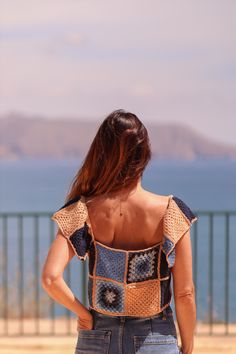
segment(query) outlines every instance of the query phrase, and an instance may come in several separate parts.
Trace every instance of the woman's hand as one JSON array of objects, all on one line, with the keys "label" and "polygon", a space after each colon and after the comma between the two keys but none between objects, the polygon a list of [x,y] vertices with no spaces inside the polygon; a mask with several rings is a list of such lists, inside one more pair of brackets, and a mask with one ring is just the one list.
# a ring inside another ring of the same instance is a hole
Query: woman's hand
[{"label": "woman's hand", "polygon": [[78,316],[77,321],[77,331],[79,331],[81,329],[87,329],[91,330],[93,327],[93,317],[89,310],[88,309],[86,316],[80,317],[82,316]]}]

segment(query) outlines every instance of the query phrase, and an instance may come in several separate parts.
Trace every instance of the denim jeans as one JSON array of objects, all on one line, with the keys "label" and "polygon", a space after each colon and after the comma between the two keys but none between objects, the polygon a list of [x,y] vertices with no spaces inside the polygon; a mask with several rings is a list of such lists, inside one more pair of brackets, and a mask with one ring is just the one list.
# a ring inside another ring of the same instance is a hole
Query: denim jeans
[{"label": "denim jeans", "polygon": [[80,329],[78,332],[75,354],[160,354],[182,354],[177,341],[177,334],[175,324],[173,318],[172,308],[169,306],[163,311],[156,315],[147,317],[121,316],[111,316],[102,314],[93,309],[89,309],[94,319],[92,330]]}]

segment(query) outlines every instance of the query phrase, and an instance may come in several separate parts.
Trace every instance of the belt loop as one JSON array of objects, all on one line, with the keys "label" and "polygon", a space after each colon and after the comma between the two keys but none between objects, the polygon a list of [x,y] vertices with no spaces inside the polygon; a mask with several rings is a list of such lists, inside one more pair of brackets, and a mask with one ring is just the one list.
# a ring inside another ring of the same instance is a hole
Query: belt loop
[{"label": "belt loop", "polygon": [[167,312],[166,307],[163,311],[163,314],[162,319],[165,320],[167,319]]},{"label": "belt loop", "polygon": [[125,321],[125,317],[127,316],[119,316],[121,324],[122,323],[126,322]]}]

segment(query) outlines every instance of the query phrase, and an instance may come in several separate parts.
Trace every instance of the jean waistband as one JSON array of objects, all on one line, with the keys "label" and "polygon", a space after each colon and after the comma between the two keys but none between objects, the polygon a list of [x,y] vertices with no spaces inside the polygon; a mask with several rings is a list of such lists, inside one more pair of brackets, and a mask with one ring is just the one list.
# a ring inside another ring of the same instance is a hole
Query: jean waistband
[{"label": "jean waistband", "polygon": [[[118,316],[109,315],[101,313],[98,311],[94,309],[89,307],[89,311],[98,317],[109,318],[129,318],[141,318],[138,316],[124,316],[116,315]],[[154,315],[150,316],[146,316],[146,318],[152,318],[161,317],[165,316],[168,317],[173,315],[173,311],[170,305],[168,305],[165,309],[158,313]],[[145,318],[144,316],[143,318]]]}]

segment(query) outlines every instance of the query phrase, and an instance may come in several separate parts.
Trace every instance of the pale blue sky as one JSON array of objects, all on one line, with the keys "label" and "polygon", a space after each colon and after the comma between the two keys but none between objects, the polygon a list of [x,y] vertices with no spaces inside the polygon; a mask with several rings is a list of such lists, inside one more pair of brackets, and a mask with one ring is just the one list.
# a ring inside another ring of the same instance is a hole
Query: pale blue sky
[{"label": "pale blue sky", "polygon": [[206,136],[225,142],[236,143],[236,0],[230,0],[87,0],[0,0],[0,114],[16,111],[28,114],[41,114],[54,118],[65,116],[75,118],[102,119],[114,109],[121,108],[135,112],[144,122],[153,121],[162,123],[177,122],[187,124]]}]

